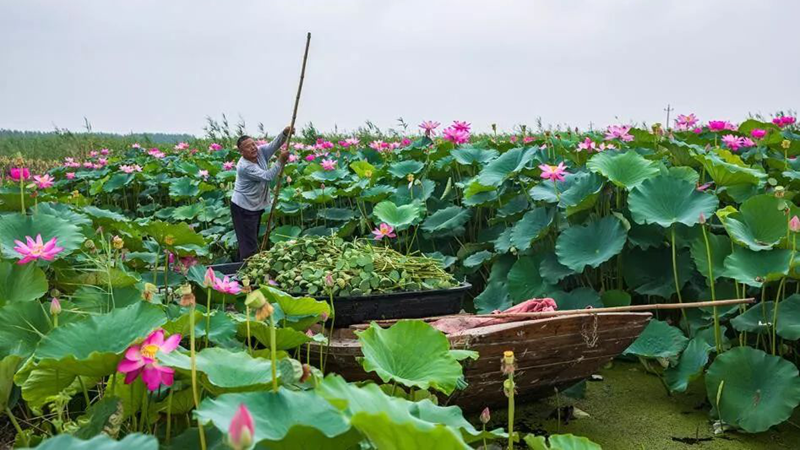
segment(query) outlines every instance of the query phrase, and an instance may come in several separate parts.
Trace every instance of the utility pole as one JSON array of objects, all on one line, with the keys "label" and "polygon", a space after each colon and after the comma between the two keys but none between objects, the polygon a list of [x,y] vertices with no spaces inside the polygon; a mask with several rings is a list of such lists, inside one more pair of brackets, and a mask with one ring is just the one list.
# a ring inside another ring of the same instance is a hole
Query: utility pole
[{"label": "utility pole", "polygon": [[670,127],[670,114],[673,109],[672,109],[670,104],[668,104],[664,111],[666,111],[666,120],[665,129],[669,129]]}]

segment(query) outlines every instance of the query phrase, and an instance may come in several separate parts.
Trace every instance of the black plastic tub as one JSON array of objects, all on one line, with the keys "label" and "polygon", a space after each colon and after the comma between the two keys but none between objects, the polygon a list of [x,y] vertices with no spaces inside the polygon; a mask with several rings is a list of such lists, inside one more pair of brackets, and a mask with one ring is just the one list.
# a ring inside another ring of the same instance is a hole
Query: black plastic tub
[{"label": "black plastic tub", "polygon": [[[448,289],[406,292],[396,292],[370,295],[347,297],[334,297],[334,305],[336,314],[335,321],[335,327],[340,328],[359,323],[364,323],[374,320],[430,317],[457,313],[461,310],[463,297],[472,286],[468,282]],[[243,263],[227,263],[210,266],[215,270],[226,275],[235,274],[241,267]],[[321,300],[328,300],[323,296],[314,296]]]}]

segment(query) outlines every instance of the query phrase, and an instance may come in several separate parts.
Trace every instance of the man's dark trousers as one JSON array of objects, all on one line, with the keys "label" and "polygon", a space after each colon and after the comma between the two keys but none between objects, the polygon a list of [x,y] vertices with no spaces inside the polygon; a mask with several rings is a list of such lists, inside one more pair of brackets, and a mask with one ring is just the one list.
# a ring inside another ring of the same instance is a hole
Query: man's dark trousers
[{"label": "man's dark trousers", "polygon": [[239,247],[238,253],[239,262],[259,252],[258,234],[262,215],[265,210],[252,211],[242,208],[231,202],[231,213],[233,224]]}]

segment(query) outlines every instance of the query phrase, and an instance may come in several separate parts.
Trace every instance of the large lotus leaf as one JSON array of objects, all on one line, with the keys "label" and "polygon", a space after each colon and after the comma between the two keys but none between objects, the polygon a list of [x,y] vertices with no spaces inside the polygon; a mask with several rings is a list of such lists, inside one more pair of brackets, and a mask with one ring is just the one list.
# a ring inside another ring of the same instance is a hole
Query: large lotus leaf
[{"label": "large lotus leaf", "polygon": [[529,205],[527,195],[521,194],[509,200],[502,205],[497,211],[497,217],[508,217],[516,215],[528,209]]},{"label": "large lotus leaf", "polygon": [[346,168],[339,168],[332,171],[320,170],[316,171],[310,174],[310,177],[317,181],[326,182],[332,182],[343,178],[347,176],[348,172]]},{"label": "large lotus leaf", "polygon": [[35,352],[35,356],[39,361],[54,360],[62,372],[76,375],[103,376],[114,373],[120,355],[133,341],[144,338],[152,331],[166,322],[166,317],[159,307],[143,302],[128,307],[115,309],[108,314],[93,317],[59,327],[43,337]]},{"label": "large lotus leaf", "polygon": [[546,282],[554,285],[568,276],[575,274],[575,271],[564,265],[559,262],[557,256],[554,252],[550,252],[546,254],[541,262],[539,269],[540,275]]},{"label": "large lotus leaf", "polygon": [[169,186],[169,193],[171,197],[179,198],[190,197],[196,197],[200,192],[199,183],[188,177],[181,178],[177,178],[172,180]]},{"label": "large lotus leaf", "polygon": [[81,246],[86,238],[81,233],[79,227],[64,219],[41,213],[28,216],[23,216],[19,214],[12,214],[4,215],[0,221],[0,253],[5,257],[18,259],[23,257],[14,250],[15,240],[25,242],[27,236],[35,239],[39,234],[45,242],[53,238],[57,238],[57,245],[65,250],[56,256],[63,257]]},{"label": "large lotus leaf", "polygon": [[[559,203],[561,194],[571,188],[580,176],[585,175],[585,173],[567,173],[564,177],[564,181],[556,181],[555,183],[550,181],[543,181],[538,183],[530,189],[528,193],[531,199],[540,201],[544,201],[548,203]],[[527,200],[525,204],[527,207]]]},{"label": "large lotus leaf", "polygon": [[397,450],[431,448],[439,450],[466,450],[470,449],[459,431],[447,423],[428,422],[423,415],[415,415],[411,413],[414,403],[384,394],[376,384],[370,384],[360,387],[346,383],[340,375],[328,375],[318,387],[319,394],[348,416],[352,425],[367,437],[376,448]]},{"label": "large lotus leaf", "polygon": [[657,320],[651,320],[648,325],[642,333],[622,354],[633,355],[646,358],[668,358],[676,356],[682,352],[687,346],[688,340],[680,329],[669,325],[665,322]]},{"label": "large lotus leaf", "polygon": [[357,161],[350,163],[349,167],[361,178],[371,178],[372,176],[377,174],[377,169],[373,165],[366,161]]},{"label": "large lotus leaf", "polygon": [[774,308],[774,301],[766,301],[755,304],[748,308],[745,312],[740,314],[734,318],[730,322],[734,329],[740,332],[745,332],[761,334],[770,332],[773,320]]},{"label": "large lotus leaf", "polygon": [[103,186],[103,192],[112,192],[122,187],[130,182],[133,178],[133,174],[121,173],[117,173],[112,176]]},{"label": "large lotus leaf", "polygon": [[361,361],[362,365],[367,372],[374,372],[385,382],[397,382],[405,386],[426,389],[432,388],[449,395],[456,388],[458,380],[462,375],[462,368],[458,361],[450,354],[450,345],[445,335],[425,322],[414,320],[401,320],[386,330],[373,323],[367,330],[357,333],[364,357]]},{"label": "large lotus leaf", "polygon": [[[238,388],[254,386],[264,386],[271,382],[271,361],[263,358],[254,358],[244,351],[235,352],[221,348],[206,348],[196,354],[196,367],[198,371],[204,373],[212,385],[223,388]],[[175,351],[167,354],[159,353],[157,358],[165,365],[186,371],[191,370],[190,357],[186,354]]]},{"label": "large lotus leaf", "polygon": [[400,184],[391,196],[391,201],[397,204],[406,204],[415,201],[425,202],[431,197],[436,187],[436,183],[428,178],[414,183],[411,187],[406,183]]},{"label": "large lotus leaf", "polygon": [[497,202],[498,198],[498,194],[497,190],[486,192],[482,192],[474,195],[470,197],[465,197],[463,200],[463,205],[472,207],[481,206],[488,206]]},{"label": "large lotus leaf", "polygon": [[714,350],[714,346],[709,344],[703,337],[696,337],[691,339],[680,357],[678,364],[665,370],[664,375],[664,380],[671,392],[685,392],[688,387],[689,382],[701,375],[709,359],[709,354]]},{"label": "large lotus leaf", "polygon": [[42,304],[38,302],[25,302],[6,305],[0,309],[0,356],[0,360],[10,355],[15,355],[26,358],[32,354],[36,346],[43,336],[48,333],[51,328],[51,322]]},{"label": "large lotus leaf", "polygon": [[83,285],[74,292],[71,299],[72,303],[83,312],[96,313],[105,313],[115,308],[123,308],[134,304],[142,300],[142,292],[135,286],[129,286],[113,288],[110,295],[106,285],[104,286]]},{"label": "large lotus leaf", "polygon": [[88,440],[83,440],[68,434],[63,434],[47,439],[36,447],[37,450],[127,450],[131,449],[142,450],[158,450],[159,446],[158,440],[154,436],[137,433],[125,436],[122,440],[116,441],[105,434],[98,435]]},{"label": "large lotus leaf", "polygon": [[231,420],[242,403],[248,408],[254,420],[254,442],[266,448],[346,448],[356,444],[361,437],[349,432],[351,428],[343,414],[313,391],[294,391],[281,388],[278,392],[256,392],[223,394],[216,398],[205,398],[195,413],[198,419],[204,423],[210,422],[224,434],[228,434]]},{"label": "large lotus leaf", "polygon": [[451,154],[458,163],[464,165],[476,165],[481,166],[496,158],[498,155],[498,151],[491,149],[485,149],[467,146],[463,146],[452,151]]},{"label": "large lotus leaf", "polygon": [[788,226],[786,217],[783,211],[787,201],[766,194],[750,197],[742,204],[739,211],[724,215],[722,219],[723,224],[734,241],[755,251],[766,250],[770,249],[781,241],[786,235]]},{"label": "large lotus leaf", "polygon": [[658,167],[652,162],[647,160],[636,152],[631,150],[624,153],[614,152],[601,152],[592,157],[587,163],[587,167],[593,172],[600,173],[616,185],[627,189],[631,189],[659,173]]},{"label": "large lotus leaf", "polygon": [[697,269],[707,279],[711,278],[709,274],[708,255],[709,251],[711,255],[711,273],[714,279],[724,276],[724,260],[732,251],[730,238],[725,235],[719,235],[707,232],[708,246],[707,248],[705,240],[702,236],[693,240],[690,247],[690,253]]},{"label": "large lotus leaf", "polygon": [[57,360],[47,360],[41,363],[35,363],[33,359],[28,359],[14,376],[14,383],[20,387],[22,399],[31,407],[38,408],[47,403],[53,402],[62,396],[71,396],[82,390],[81,382],[86,386],[93,386],[99,381],[101,377],[87,377],[81,376],[79,381],[75,374],[62,369]]},{"label": "large lotus leaf", "polygon": [[205,204],[199,203],[193,203],[175,208],[172,213],[172,219],[178,221],[191,220],[198,216],[205,208]]},{"label": "large lotus leaf", "polygon": [[192,244],[201,246],[205,246],[205,241],[202,236],[198,234],[187,224],[182,222],[172,224],[160,221],[153,221],[144,227],[143,231],[155,239],[161,247],[167,246],[172,247]]},{"label": "large lotus leaf", "polygon": [[708,398],[712,406],[712,412],[718,415],[725,424],[736,426],[747,432],[755,433],[762,432],[788,419],[800,402],[800,377],[794,364],[778,356],[774,356],[750,347],[737,347],[718,356],[709,368],[705,377]]},{"label": "large lotus leaf", "polygon": [[352,219],[355,217],[355,213],[352,209],[344,208],[325,208],[317,211],[317,217],[328,220],[337,221],[347,221]]},{"label": "large lotus leaf", "polygon": [[607,290],[602,293],[601,298],[602,303],[604,307],[616,307],[629,306],[631,305],[632,297],[628,292],[620,290]]},{"label": "large lotus leaf", "polygon": [[768,176],[763,171],[747,166],[738,155],[733,154],[727,150],[715,150],[717,151],[706,153],[698,153],[695,157],[703,166],[705,170],[718,187],[727,187],[745,184],[757,185]]},{"label": "large lotus leaf", "polygon": [[[675,293],[675,287],[670,249],[662,248],[643,250],[636,248],[623,254],[623,274],[626,284],[642,295],[653,295],[668,298]],[[679,283],[682,288],[690,278],[693,272],[692,262],[689,252],[679,251],[676,259],[678,270]]]},{"label": "large lotus leaf", "polygon": [[566,209],[566,215],[570,216],[576,213],[592,208],[595,204],[603,187],[603,181],[600,176],[592,173],[578,173],[575,177],[571,186],[560,194],[560,198],[559,207]]},{"label": "large lotus leaf", "polygon": [[481,266],[485,262],[491,259],[494,255],[492,252],[484,250],[472,254],[463,261],[464,267],[469,268],[473,268]]},{"label": "large lotus leaf", "polygon": [[602,450],[601,446],[593,442],[586,437],[576,436],[572,434],[562,434],[551,435],[546,439],[542,436],[536,436],[532,434],[528,434],[523,439],[529,449],[534,450]]},{"label": "large lotus leaf", "polygon": [[292,225],[283,225],[278,227],[274,228],[270,234],[270,242],[275,243],[282,242],[294,239],[300,236],[302,230],[300,227]]},{"label": "large lotus leaf", "polygon": [[753,251],[746,248],[737,247],[730,255],[725,258],[724,265],[725,276],[732,278],[741,283],[760,288],[764,281],[775,281],[788,274],[791,257],[791,250],[779,249],[764,251]]},{"label": "large lotus leaf", "polygon": [[560,263],[576,272],[582,272],[586,266],[595,267],[610,259],[621,251],[626,241],[627,235],[619,219],[613,216],[607,216],[599,220],[591,222],[583,226],[573,226],[563,231],[556,240],[556,253]]},{"label": "large lotus leaf", "polygon": [[373,214],[381,222],[389,224],[397,230],[403,230],[416,221],[419,217],[422,211],[421,205],[416,202],[409,204],[399,206],[389,201],[384,201],[377,204],[373,209]]},{"label": "large lotus leaf", "polygon": [[81,208],[80,213],[74,209],[70,205],[62,203],[39,203],[37,207],[37,214],[42,214],[59,217],[65,219],[71,223],[80,227],[88,226],[92,226],[92,221]]},{"label": "large lotus leaf", "polygon": [[84,207],[83,211],[91,217],[96,224],[105,224],[117,222],[127,222],[128,220],[125,216],[119,213],[90,205]]},{"label": "large lotus leaf", "polygon": [[512,306],[512,304],[506,283],[502,282],[489,282],[481,293],[474,298],[473,302],[476,309],[479,314],[487,314],[497,310],[504,310]]},{"label": "large lotus leaf", "polygon": [[308,191],[302,192],[301,196],[305,199],[318,204],[330,202],[335,196],[335,189],[330,188],[324,189],[317,188]]},{"label": "large lotus leaf", "polygon": [[439,210],[432,214],[422,223],[422,229],[427,232],[437,235],[460,235],[465,231],[464,226],[471,217],[471,210],[458,206],[450,206]]},{"label": "large lotus leaf", "polygon": [[800,294],[794,294],[780,302],[778,308],[777,334],[784,339],[793,341],[800,339]]},{"label": "large lotus leaf", "polygon": [[604,306],[598,293],[592,289],[587,287],[581,287],[568,292],[556,292],[552,294],[552,298],[555,300],[559,310],[571,310],[591,308],[599,308]]},{"label": "large lotus leaf", "polygon": [[31,301],[41,297],[48,291],[48,283],[44,272],[33,264],[20,265],[9,262],[0,261],[0,307],[8,303]]},{"label": "large lotus leaf", "polygon": [[533,242],[543,236],[552,222],[554,215],[554,211],[548,208],[540,207],[527,212],[514,226],[511,233],[511,244],[520,251],[524,251],[530,248]]},{"label": "large lotus leaf", "polygon": [[[395,187],[382,184],[381,185],[377,185],[365,190],[362,195],[363,199],[370,202],[376,202],[380,201],[384,199],[396,191]],[[327,199],[330,200],[330,197]]]},{"label": "large lotus leaf", "polygon": [[498,186],[504,181],[516,173],[524,169],[536,156],[536,150],[532,149],[514,148],[504,153],[497,158],[488,163],[480,172],[476,178],[481,185],[486,186]]},{"label": "large lotus leaf", "polygon": [[553,287],[545,282],[541,277],[539,269],[543,257],[539,255],[533,256],[523,256],[516,262],[508,273],[507,284],[510,297],[513,303],[517,303],[526,300],[540,297],[545,294],[552,291]]},{"label": "large lotus leaf", "polygon": [[513,227],[509,227],[502,231],[493,242],[495,251],[499,254],[508,253],[511,249],[513,245],[511,241],[513,231]]},{"label": "large lotus leaf", "polygon": [[7,406],[9,406],[9,399],[14,388],[13,378],[22,360],[21,357],[12,355],[4,358],[0,358],[0,409],[5,411]]},{"label": "large lotus leaf", "polygon": [[[289,328],[276,328],[276,348],[279,350],[287,350],[292,349],[312,340],[305,333]],[[263,322],[255,321],[250,321],[250,336],[266,347],[269,347],[271,341],[269,325]],[[241,339],[246,338],[247,334],[246,321],[242,319],[237,323],[237,336]]]},{"label": "large lotus leaf", "polygon": [[388,172],[397,178],[401,178],[405,179],[409,174],[415,174],[422,170],[424,166],[422,162],[414,160],[405,160],[400,162],[392,164],[388,170]]},{"label": "large lotus leaf", "polygon": [[428,398],[418,402],[409,402],[409,412],[413,416],[428,422],[433,423],[443,424],[460,431],[464,440],[469,444],[480,441],[484,438],[488,440],[500,438],[507,438],[507,434],[501,428],[496,430],[483,432],[477,429],[469,422],[464,417],[461,409],[457,406],[450,406],[444,407],[436,405]]},{"label": "large lotus leaf", "polygon": [[647,179],[631,192],[628,201],[633,220],[640,224],[649,224],[654,223],[664,227],[668,227],[676,223],[681,223],[690,227],[698,223],[701,214],[711,217],[717,208],[718,200],[714,195],[697,191],[694,184],[682,179],[662,175]]}]

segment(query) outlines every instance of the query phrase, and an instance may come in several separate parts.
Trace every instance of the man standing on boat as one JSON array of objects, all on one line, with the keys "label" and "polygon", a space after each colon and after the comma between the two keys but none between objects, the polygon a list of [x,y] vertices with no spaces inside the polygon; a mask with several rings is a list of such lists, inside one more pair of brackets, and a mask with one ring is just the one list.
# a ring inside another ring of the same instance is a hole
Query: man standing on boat
[{"label": "man standing on boat", "polygon": [[238,253],[239,260],[244,260],[258,252],[258,236],[262,214],[270,204],[270,182],[277,177],[288,158],[288,150],[284,149],[280,153],[275,163],[269,166],[268,162],[270,158],[285,142],[291,130],[288,126],[269,144],[258,146],[250,136],[242,135],[237,142],[237,147],[242,155],[236,166],[236,177],[233,194],[231,200],[231,213],[234,229],[239,246]]}]

